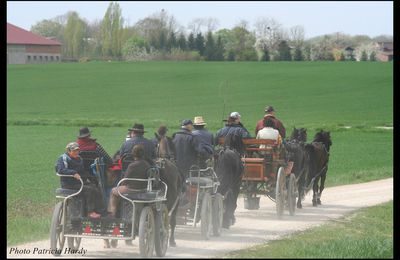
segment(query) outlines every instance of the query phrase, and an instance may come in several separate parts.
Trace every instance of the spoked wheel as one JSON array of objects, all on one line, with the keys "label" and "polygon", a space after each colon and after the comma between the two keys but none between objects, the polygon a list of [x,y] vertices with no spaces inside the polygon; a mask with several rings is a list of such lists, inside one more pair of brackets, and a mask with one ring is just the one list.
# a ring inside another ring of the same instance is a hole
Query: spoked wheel
[{"label": "spoked wheel", "polygon": [[64,234],[62,234],[63,223],[63,202],[58,202],[60,203],[57,203],[54,209],[52,219],[50,231],[50,247],[51,251],[54,256],[59,256],[64,248],[65,238]]},{"label": "spoked wheel", "polygon": [[209,193],[204,193],[201,206],[201,234],[203,239],[208,240],[210,237],[211,232],[212,228],[212,204],[211,197]]},{"label": "spoked wheel", "polygon": [[139,225],[139,245],[140,253],[141,257],[152,257],[153,255],[154,247],[154,243],[155,225],[154,216],[152,208],[149,206],[147,206],[142,209],[140,216]]},{"label": "spoked wheel", "polygon": [[278,218],[282,218],[283,213],[284,209],[285,197],[285,192],[284,192],[286,187],[284,186],[286,185],[284,169],[283,167],[280,167],[278,171],[277,178],[276,187],[276,191],[275,189],[276,194],[275,198],[277,215]]},{"label": "spoked wheel", "polygon": [[296,179],[294,174],[292,173],[291,172],[289,179],[288,195],[289,213],[291,216],[295,215],[296,201]]},{"label": "spoked wheel", "polygon": [[168,210],[165,204],[161,204],[161,208],[160,211],[156,211],[155,228],[155,249],[157,257],[161,257],[165,256],[168,247],[169,231],[169,221]]},{"label": "spoked wheel", "polygon": [[69,237],[67,238],[68,246],[68,247],[75,250],[79,249],[79,247],[81,243],[81,238],[73,237]]},{"label": "spoked wheel", "polygon": [[223,197],[220,193],[216,193],[212,202],[212,217],[213,235],[216,236],[220,236],[222,227],[223,215]]}]

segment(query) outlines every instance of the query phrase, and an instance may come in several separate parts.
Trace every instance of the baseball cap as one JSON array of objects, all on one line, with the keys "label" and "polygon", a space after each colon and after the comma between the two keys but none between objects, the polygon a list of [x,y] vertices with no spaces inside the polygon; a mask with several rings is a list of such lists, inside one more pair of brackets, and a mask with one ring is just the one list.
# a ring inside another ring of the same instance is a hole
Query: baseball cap
[{"label": "baseball cap", "polygon": [[79,144],[75,142],[70,142],[72,143],[68,143],[66,147],[67,150],[71,151],[78,150],[79,148]]},{"label": "baseball cap", "polygon": [[237,112],[232,112],[230,115],[230,117],[236,119],[241,117],[241,115]]}]

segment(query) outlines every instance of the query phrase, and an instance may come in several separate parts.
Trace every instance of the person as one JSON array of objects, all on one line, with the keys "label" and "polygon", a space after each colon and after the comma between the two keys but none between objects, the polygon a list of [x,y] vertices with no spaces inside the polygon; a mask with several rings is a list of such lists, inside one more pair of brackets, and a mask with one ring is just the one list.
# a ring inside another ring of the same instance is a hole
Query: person
[{"label": "person", "polygon": [[142,136],[145,132],[143,124],[135,123],[132,128],[131,128],[127,130],[131,132],[131,139],[130,139],[122,144],[119,154],[120,154],[120,158],[124,158],[126,156],[131,153],[134,146],[139,144],[143,144],[144,148],[144,157],[146,161],[152,165],[154,164],[154,160],[156,159],[156,153],[153,142]]},{"label": "person", "polygon": [[80,151],[96,151],[99,156],[103,157],[105,163],[108,165],[112,164],[113,162],[112,158],[110,156],[99,143],[96,142],[96,139],[91,138],[91,132],[88,127],[84,127],[79,129],[79,134],[76,141],[80,147]]},{"label": "person", "polygon": [[240,136],[243,138],[251,138],[249,131],[245,128],[241,122],[241,115],[237,112],[232,112],[228,118],[227,122],[224,127],[218,130],[215,137],[215,144],[219,144],[218,143],[219,138],[225,137],[229,134],[235,134]]},{"label": "person", "polygon": [[[197,157],[199,153],[199,148],[196,137],[192,133],[193,126],[193,122],[189,119],[184,119],[181,124],[181,130],[175,133],[174,133],[172,137],[176,152],[175,157],[177,166],[180,172],[182,178],[181,179],[184,185],[187,176],[192,165],[195,165],[197,162]],[[185,187],[185,185],[182,186]]]},{"label": "person", "polygon": [[79,154],[80,151],[79,144],[75,142],[67,143],[66,152],[59,157],[56,163],[56,172],[61,175],[69,175],[75,178],[65,177],[61,177],[60,180],[61,188],[66,189],[79,190],[81,186],[80,178],[84,184],[82,190],[83,197],[85,198],[87,207],[88,217],[93,218],[100,218],[101,214],[105,213],[105,206],[102,199],[98,199],[102,197],[102,195],[95,183],[90,181],[89,177],[88,172],[86,172],[83,165],[83,161]]},{"label": "person", "polygon": [[[271,117],[267,117],[264,121],[264,128],[261,129],[257,134],[256,139],[267,139],[276,140],[279,145],[282,143],[282,139],[279,133],[280,132],[272,127],[274,127],[274,123]],[[261,144],[259,148],[265,148],[265,145]],[[260,154],[265,154],[265,151],[260,151]]]},{"label": "person", "polygon": [[199,146],[197,150],[204,151],[204,153],[200,154],[199,157],[199,166],[200,168],[204,168],[208,167],[206,161],[212,157],[214,153],[214,141],[213,134],[209,132],[205,129],[205,125],[206,125],[202,116],[198,116],[194,118],[194,121],[193,126],[195,130],[192,132],[194,136],[198,139],[197,142]]},{"label": "person", "polygon": [[[129,165],[125,173],[123,178],[127,178],[146,179],[148,178],[147,173],[147,169],[152,166],[145,160],[145,147],[142,143],[134,146],[131,153],[133,157],[133,162],[129,164]],[[137,181],[127,181],[126,184],[116,187],[111,190],[111,194],[108,207],[109,215],[111,217],[115,217],[117,212],[118,206],[120,199],[118,192],[123,193],[127,193],[131,191],[139,190],[143,190],[147,188],[147,182]]]},{"label": "person", "polygon": [[284,140],[286,136],[286,132],[285,128],[280,120],[276,118],[275,111],[275,109],[271,106],[267,106],[265,109],[265,113],[264,118],[258,121],[256,127],[255,132],[256,136],[259,130],[260,131],[263,127],[264,129],[264,119],[269,118],[271,118],[274,123],[274,128],[278,130],[280,135],[281,135],[282,140]]}]

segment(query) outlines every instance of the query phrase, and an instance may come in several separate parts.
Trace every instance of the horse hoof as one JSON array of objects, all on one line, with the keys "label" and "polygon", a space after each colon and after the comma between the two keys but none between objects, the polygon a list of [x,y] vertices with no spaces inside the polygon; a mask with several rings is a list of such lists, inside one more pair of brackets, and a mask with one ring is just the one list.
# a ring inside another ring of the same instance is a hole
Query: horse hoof
[{"label": "horse hoof", "polygon": [[170,247],[176,247],[176,242],[174,241],[170,241],[169,244]]}]

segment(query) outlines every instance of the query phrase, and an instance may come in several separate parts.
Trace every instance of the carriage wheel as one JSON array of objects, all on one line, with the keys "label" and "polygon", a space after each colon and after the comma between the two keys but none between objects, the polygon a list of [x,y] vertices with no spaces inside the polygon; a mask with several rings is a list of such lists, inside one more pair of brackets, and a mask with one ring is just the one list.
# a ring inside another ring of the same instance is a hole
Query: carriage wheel
[{"label": "carriage wheel", "polygon": [[65,237],[62,233],[61,235],[62,230],[63,210],[63,202],[58,202],[60,203],[57,203],[54,209],[51,223],[50,234],[50,249],[52,250],[52,254],[55,256],[59,256],[61,253],[64,246],[65,241]]},{"label": "carriage wheel", "polygon": [[213,235],[215,236],[220,236],[222,227],[223,215],[223,197],[220,193],[216,193],[213,200],[212,207],[212,215]]},{"label": "carriage wheel", "polygon": [[288,197],[289,209],[289,213],[291,216],[295,215],[296,201],[296,179],[294,174],[292,173],[291,173],[289,178]]},{"label": "carriage wheel", "polygon": [[111,239],[111,240],[110,244],[112,248],[117,248],[118,244],[118,240],[114,239]]},{"label": "carriage wheel", "polygon": [[285,191],[286,185],[284,169],[283,167],[280,167],[278,171],[277,178],[275,194],[276,193],[275,199],[276,205],[276,209],[278,218],[282,218],[284,208],[285,198]]},{"label": "carriage wheel", "polygon": [[154,239],[155,229],[154,216],[152,208],[149,206],[147,206],[142,209],[140,216],[139,225],[139,245],[140,253],[141,257],[152,257],[154,249]]},{"label": "carriage wheel", "polygon": [[169,221],[168,210],[165,204],[161,204],[161,210],[156,212],[155,229],[156,233],[155,234],[155,249],[157,257],[161,257],[165,256],[168,247],[169,229]]},{"label": "carriage wheel", "polygon": [[212,203],[210,194],[206,192],[203,196],[201,207],[201,234],[203,239],[208,240],[210,237],[212,226]]},{"label": "carriage wheel", "polygon": [[81,242],[81,238],[75,237],[68,237],[67,240],[69,249],[70,248],[76,250],[78,250]]}]

